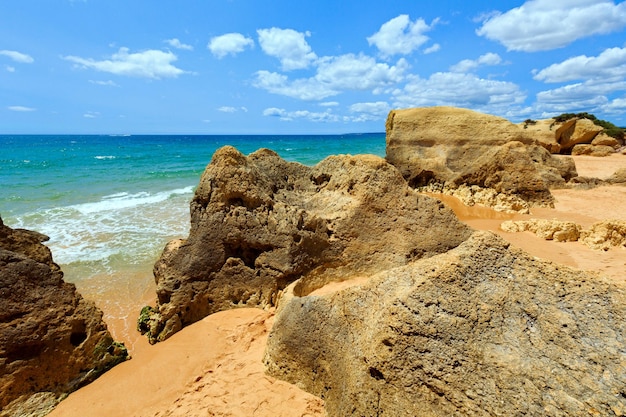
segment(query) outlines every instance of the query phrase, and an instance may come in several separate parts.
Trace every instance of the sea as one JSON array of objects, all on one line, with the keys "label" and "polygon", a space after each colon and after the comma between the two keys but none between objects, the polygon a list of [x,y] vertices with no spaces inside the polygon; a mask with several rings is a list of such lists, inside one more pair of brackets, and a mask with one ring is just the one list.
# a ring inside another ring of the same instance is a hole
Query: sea
[{"label": "sea", "polygon": [[102,309],[120,338],[128,338],[135,318],[132,311],[154,300],[153,266],[168,240],[187,237],[189,229],[189,204],[204,168],[210,163],[213,153],[222,146],[231,145],[246,155],[261,148],[270,148],[286,160],[312,166],[329,155],[344,154],[366,154],[385,155],[385,133],[380,133],[336,135],[0,135],[0,217],[9,227],[35,230],[50,237],[46,244],[51,249],[54,261],[61,266],[66,281],[74,283],[83,296],[94,300]]}]

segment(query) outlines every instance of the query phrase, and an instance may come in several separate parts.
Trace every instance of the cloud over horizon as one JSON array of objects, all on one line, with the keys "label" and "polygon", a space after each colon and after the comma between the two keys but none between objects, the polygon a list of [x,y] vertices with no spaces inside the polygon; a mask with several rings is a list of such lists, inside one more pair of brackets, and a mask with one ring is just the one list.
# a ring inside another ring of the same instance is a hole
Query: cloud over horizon
[{"label": "cloud over horizon", "polygon": [[98,61],[91,58],[83,58],[75,56],[66,56],[62,59],[75,63],[78,67],[92,69],[117,75],[154,79],[169,78],[175,78],[187,72],[171,64],[177,60],[177,56],[170,52],[166,52],[158,50],[148,50],[136,53],[129,53],[129,48],[122,47],[109,59]]}]

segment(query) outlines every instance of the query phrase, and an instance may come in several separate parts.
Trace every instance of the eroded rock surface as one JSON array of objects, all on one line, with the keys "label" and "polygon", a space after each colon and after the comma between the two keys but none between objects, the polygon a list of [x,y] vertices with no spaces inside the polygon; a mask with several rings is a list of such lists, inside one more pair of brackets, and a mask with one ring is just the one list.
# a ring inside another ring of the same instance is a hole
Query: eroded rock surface
[{"label": "eroded rock surface", "polygon": [[102,318],[102,312],[92,303],[82,298],[73,285],[63,281],[63,274],[58,265],[54,263],[49,249],[41,243],[47,239],[43,234],[19,229],[14,230],[4,225],[0,218],[0,416],[31,415],[44,415],[66,394],[91,381],[103,372],[127,358],[127,353],[123,346],[114,342]]},{"label": "eroded rock surface", "polygon": [[152,310],[145,309],[141,326],[152,342],[165,339],[184,326],[217,311],[240,306],[273,306],[282,290],[294,281],[306,275],[311,288],[358,274],[369,274],[408,263],[413,260],[445,252],[463,242],[472,233],[441,202],[419,194],[410,188],[397,170],[383,159],[375,156],[332,156],[312,167],[286,162],[271,150],[260,150],[246,157],[231,146],[217,151],[202,176],[191,205],[191,227],[188,239],[170,242],[154,269],[157,286],[158,306]]},{"label": "eroded rock surface", "polygon": [[268,342],[265,363],[270,374],[296,384],[325,400],[325,409],[329,416],[513,416],[530,415],[575,416],[588,415],[621,416],[626,414],[626,301],[624,291],[596,276],[536,259],[512,247],[490,232],[476,232],[470,239],[446,253],[373,275],[368,282],[332,294],[309,296],[305,293],[284,297]]},{"label": "eroded rock surface", "polygon": [[[399,169],[411,186],[428,191],[437,191],[461,197],[467,194],[466,187],[480,187],[504,196],[495,208],[502,210],[526,211],[533,206],[554,206],[550,188],[565,186],[566,182],[577,175],[574,163],[570,158],[554,158],[529,132],[505,119],[468,110],[448,107],[432,107],[390,111],[386,124],[387,138],[386,159]],[[481,193],[472,192],[472,199],[479,203],[493,206],[494,198],[480,199]]]}]

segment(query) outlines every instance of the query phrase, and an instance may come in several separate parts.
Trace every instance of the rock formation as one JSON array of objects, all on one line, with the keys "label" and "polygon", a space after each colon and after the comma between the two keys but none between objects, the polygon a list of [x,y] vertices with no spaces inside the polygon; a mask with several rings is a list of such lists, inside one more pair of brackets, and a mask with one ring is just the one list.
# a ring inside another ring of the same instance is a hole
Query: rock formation
[{"label": "rock formation", "polygon": [[529,231],[546,240],[552,240],[560,242],[577,241],[580,237],[581,227],[575,223],[570,221],[564,221],[540,219],[530,219],[532,220],[512,221],[505,221],[499,226],[503,231],[510,232],[520,232]]},{"label": "rock formation", "polygon": [[493,199],[482,200],[476,197],[486,189],[503,196],[495,208],[500,210],[527,211],[530,206],[553,206],[553,199],[549,189],[553,187],[564,187],[566,182],[577,175],[573,161],[566,158],[555,158],[542,146],[536,145],[539,141],[523,129],[504,119],[468,110],[448,107],[435,107],[391,111],[386,122],[387,139],[386,160],[397,167],[411,186],[427,191],[436,191],[452,194],[462,199],[469,193],[473,197],[471,201],[494,206]]},{"label": "rock formation", "polygon": [[169,243],[154,268],[158,300],[157,308],[144,308],[139,326],[153,342],[165,339],[184,326],[215,312],[239,306],[273,306],[282,290],[294,281],[306,275],[308,286],[319,287],[332,280],[341,280],[356,274],[370,274],[408,263],[413,260],[445,252],[463,242],[472,233],[441,202],[420,194],[410,188],[397,170],[383,159],[375,156],[332,156],[312,167],[286,162],[270,150],[260,150],[247,157],[231,147],[224,147],[216,152],[203,174],[191,204],[191,226],[188,238]]},{"label": "rock formation", "polygon": [[326,412],[331,416],[453,416],[531,415],[574,416],[588,415],[626,416],[626,299],[624,291],[596,276],[539,260],[511,247],[495,234],[477,231],[471,238],[449,252],[371,275],[366,282],[337,292],[318,296],[302,290],[306,285],[291,285],[282,299],[269,340],[264,361],[270,374],[293,383],[324,399]]},{"label": "rock formation", "polygon": [[572,241],[579,241],[593,249],[600,250],[607,250],[613,247],[622,247],[626,248],[626,221],[614,220],[606,220],[592,224],[588,229],[583,229],[583,227],[571,221],[563,221],[539,219],[529,219],[531,220],[513,221],[505,221],[499,226],[503,231],[510,232],[519,232],[528,231],[534,233],[539,237],[548,240],[553,240],[561,242]]},{"label": "rock formation", "polygon": [[66,394],[91,381],[103,372],[127,358],[126,348],[113,341],[102,319],[102,312],[91,302],[85,300],[77,293],[74,285],[63,281],[63,274],[58,265],[54,263],[49,249],[41,243],[48,238],[38,233],[20,229],[12,229],[4,225],[0,217],[0,394],[0,416],[43,415]]}]

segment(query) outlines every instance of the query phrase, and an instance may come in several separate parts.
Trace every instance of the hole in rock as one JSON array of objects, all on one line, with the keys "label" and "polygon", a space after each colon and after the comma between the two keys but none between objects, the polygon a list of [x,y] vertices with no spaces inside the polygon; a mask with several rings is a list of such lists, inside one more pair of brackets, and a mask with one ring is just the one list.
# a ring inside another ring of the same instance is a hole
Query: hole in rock
[{"label": "hole in rock", "polygon": [[274,248],[268,245],[260,245],[256,246],[244,241],[238,242],[229,242],[224,244],[225,258],[240,258],[248,268],[254,269],[256,259],[263,253]]},{"label": "hole in rock", "polygon": [[384,377],[381,371],[375,368],[371,367],[369,369],[370,376],[377,380],[383,380],[384,378]]}]

